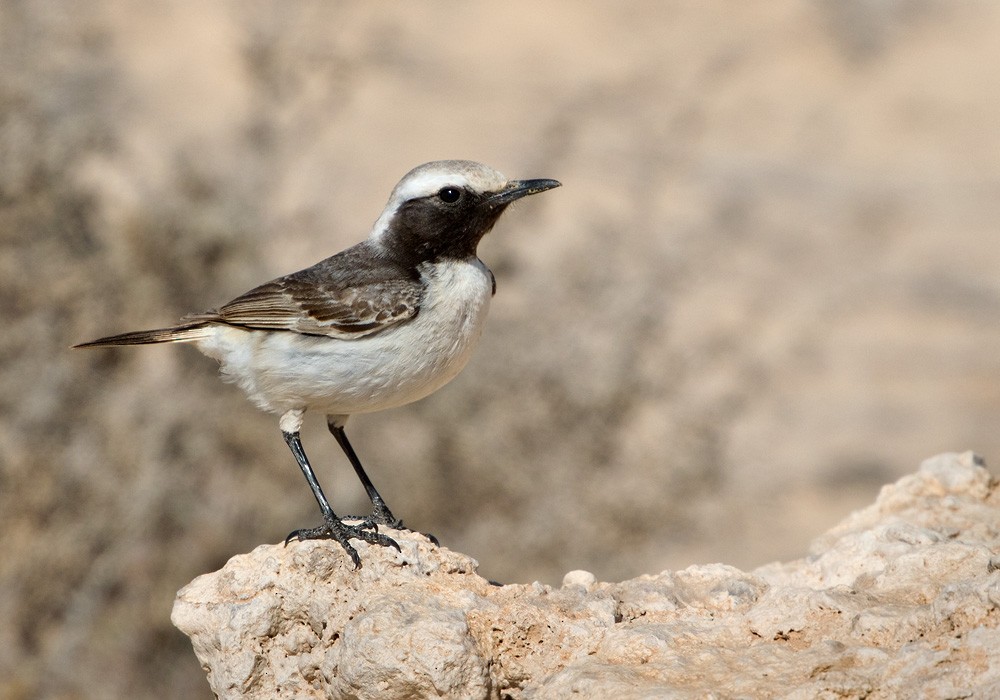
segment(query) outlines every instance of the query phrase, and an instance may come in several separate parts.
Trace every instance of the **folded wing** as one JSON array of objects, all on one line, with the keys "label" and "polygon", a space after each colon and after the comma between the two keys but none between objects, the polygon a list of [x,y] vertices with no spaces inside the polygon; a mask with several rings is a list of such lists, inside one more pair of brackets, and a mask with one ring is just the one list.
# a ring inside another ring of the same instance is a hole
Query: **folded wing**
[{"label": "folded wing", "polygon": [[329,270],[311,268],[266,283],[238,297],[217,310],[184,317],[184,323],[217,322],[254,329],[283,330],[348,339],[372,334],[415,317],[419,311],[423,295],[423,283],[419,280],[403,276],[351,279],[351,275],[330,275]]}]

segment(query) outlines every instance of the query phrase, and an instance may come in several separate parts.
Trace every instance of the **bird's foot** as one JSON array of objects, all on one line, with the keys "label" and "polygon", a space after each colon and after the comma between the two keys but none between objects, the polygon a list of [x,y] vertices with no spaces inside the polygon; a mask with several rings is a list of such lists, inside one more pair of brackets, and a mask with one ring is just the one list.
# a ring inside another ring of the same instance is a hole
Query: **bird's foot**
[{"label": "bird's foot", "polygon": [[432,542],[435,546],[439,546],[439,541],[434,535],[413,530],[405,526],[402,520],[395,517],[384,503],[377,503],[373,508],[372,513],[367,516],[347,516],[341,519],[347,521],[360,521],[354,526],[363,529],[377,531],[379,525],[402,531],[413,532],[422,535]]},{"label": "bird's foot", "polygon": [[343,516],[342,521],[358,521],[356,526],[361,528],[377,530],[378,526],[382,525],[391,529],[402,530],[407,530],[402,521],[394,516],[390,510],[383,504],[378,504],[373,507],[372,513],[366,516],[356,515]]},{"label": "bird's foot", "polygon": [[374,545],[392,547],[401,552],[397,542],[391,538],[363,525],[349,525],[342,521],[351,519],[324,518],[325,523],[319,527],[295,530],[288,535],[285,540],[285,546],[293,539],[301,541],[313,539],[334,539],[342,546],[352,561],[355,569],[360,569],[362,565],[360,558],[355,548],[350,544],[349,539],[355,539],[362,540]]}]

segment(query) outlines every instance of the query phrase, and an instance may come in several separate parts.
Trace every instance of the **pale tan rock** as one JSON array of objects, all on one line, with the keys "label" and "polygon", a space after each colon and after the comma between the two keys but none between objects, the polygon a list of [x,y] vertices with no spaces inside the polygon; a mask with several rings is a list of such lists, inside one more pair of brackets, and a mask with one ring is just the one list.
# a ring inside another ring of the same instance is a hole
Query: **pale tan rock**
[{"label": "pale tan rock", "polygon": [[596,582],[596,578],[594,574],[588,571],[580,570],[574,570],[565,574],[562,583],[562,587],[571,586],[581,586],[584,588],[588,588]]},{"label": "pale tan rock", "polygon": [[477,575],[475,559],[430,544],[419,534],[395,533],[403,552],[357,544],[365,566],[352,571],[339,545],[323,542],[266,545],[231,560],[218,572],[199,577],[178,594],[172,620],[191,640],[219,698],[551,698],[776,697],[799,698],[1000,697],[1000,500],[996,482],[971,453],[928,459],[918,472],[884,488],[873,505],[855,513],[818,540],[808,558],[746,572],[721,564],[695,566],[615,583],[600,583],[586,571],[569,572],[558,590],[541,584],[495,586]]}]

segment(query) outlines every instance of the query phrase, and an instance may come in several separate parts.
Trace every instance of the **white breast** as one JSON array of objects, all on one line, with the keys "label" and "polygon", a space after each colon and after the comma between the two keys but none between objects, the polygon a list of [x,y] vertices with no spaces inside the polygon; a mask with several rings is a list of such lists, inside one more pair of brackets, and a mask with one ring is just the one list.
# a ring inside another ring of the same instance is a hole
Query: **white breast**
[{"label": "white breast", "polygon": [[260,408],[280,414],[292,409],[317,410],[336,416],[370,412],[403,405],[427,396],[455,377],[465,366],[481,335],[492,294],[492,276],[484,264],[476,258],[467,260],[426,263],[419,269],[428,286],[420,311],[414,319],[371,336],[350,341],[288,332],[251,331],[219,325],[213,337],[197,343],[204,354],[220,359],[224,377],[240,385]]}]

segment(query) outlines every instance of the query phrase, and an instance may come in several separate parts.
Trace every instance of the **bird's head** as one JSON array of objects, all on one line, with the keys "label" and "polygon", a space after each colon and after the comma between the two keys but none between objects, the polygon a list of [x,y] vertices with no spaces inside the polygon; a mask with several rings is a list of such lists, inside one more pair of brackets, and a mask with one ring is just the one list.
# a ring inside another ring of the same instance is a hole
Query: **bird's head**
[{"label": "bird's head", "polygon": [[373,227],[371,239],[384,249],[425,260],[448,258],[463,259],[475,255],[477,246],[482,237],[489,232],[508,205],[517,199],[560,186],[559,182],[551,179],[511,180],[489,167],[478,162],[458,160],[446,160],[427,163],[410,171],[395,187],[383,212]]}]

